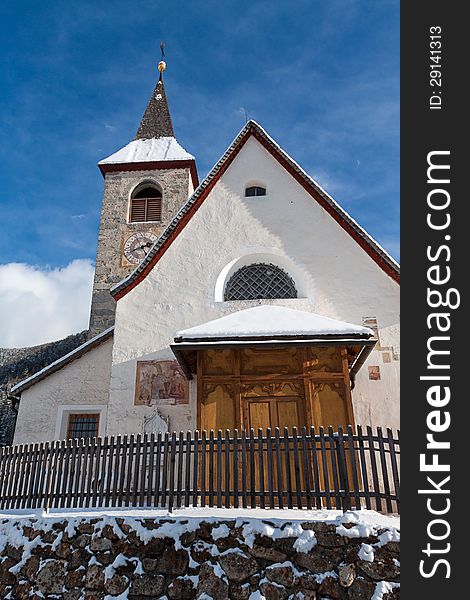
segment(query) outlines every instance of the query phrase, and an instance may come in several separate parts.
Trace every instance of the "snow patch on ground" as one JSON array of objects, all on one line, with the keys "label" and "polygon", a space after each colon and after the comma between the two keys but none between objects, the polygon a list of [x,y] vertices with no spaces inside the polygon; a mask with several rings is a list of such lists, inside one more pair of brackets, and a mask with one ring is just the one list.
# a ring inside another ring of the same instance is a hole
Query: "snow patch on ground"
[{"label": "snow patch on ground", "polygon": [[389,542],[400,542],[400,532],[396,529],[389,529],[381,533],[378,537],[378,542],[374,546],[380,547],[385,545]]},{"label": "snow patch on ground", "polygon": [[255,590],[257,591],[251,593],[249,597],[249,600],[266,600],[265,596],[263,596],[259,590]]},{"label": "snow patch on ground", "polygon": [[317,544],[317,540],[314,532],[310,530],[304,530],[295,542],[293,547],[299,552],[303,553],[307,553]]},{"label": "snow patch on ground", "polygon": [[127,589],[127,590],[118,596],[105,595],[104,600],[128,600],[128,595],[129,589]]},{"label": "snow patch on ground", "polygon": [[387,582],[382,581],[377,583],[374,594],[370,600],[383,600],[383,596],[388,593],[393,591],[393,589],[401,587],[399,583]]},{"label": "snow patch on ground", "polygon": [[333,571],[326,571],[326,572],[315,574],[315,576],[317,583],[321,584],[325,579],[330,578],[337,579],[338,577],[337,573]]},{"label": "snow patch on ground", "polygon": [[287,568],[291,569],[295,577],[301,577],[304,573],[300,572],[296,567],[291,561],[285,561],[281,563],[274,563],[265,568],[267,569],[265,570],[269,570],[281,568]]},{"label": "snow patch on ground", "polygon": [[369,562],[373,562],[375,556],[373,547],[371,545],[362,543],[361,547],[358,553],[359,558],[364,561]]},{"label": "snow patch on ground", "polygon": [[120,554],[115,558],[114,562],[107,566],[104,571],[105,581],[111,579],[115,574],[116,568],[127,565],[128,559],[124,555]]},{"label": "snow patch on ground", "polygon": [[229,528],[224,524],[220,524],[219,526],[212,529],[212,538],[215,540],[228,537],[230,532]]}]

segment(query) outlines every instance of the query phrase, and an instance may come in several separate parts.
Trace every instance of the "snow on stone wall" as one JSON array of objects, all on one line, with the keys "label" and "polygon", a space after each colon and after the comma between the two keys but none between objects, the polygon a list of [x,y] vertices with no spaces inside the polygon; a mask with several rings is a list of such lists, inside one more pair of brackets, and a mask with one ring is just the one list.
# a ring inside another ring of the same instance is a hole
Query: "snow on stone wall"
[{"label": "snow on stone wall", "polygon": [[393,600],[399,598],[399,531],[393,526],[398,520],[389,518],[390,524],[383,524],[384,517],[370,511],[350,512],[342,515],[336,511],[318,511],[321,518],[303,520],[299,517],[276,519],[271,512],[265,519],[250,517],[247,510],[238,517],[206,516],[194,514],[157,516],[150,511],[131,511],[114,516],[97,513],[0,517],[0,597],[7,599],[38,598],[72,600],[178,599],[295,600],[333,599],[338,600]]}]

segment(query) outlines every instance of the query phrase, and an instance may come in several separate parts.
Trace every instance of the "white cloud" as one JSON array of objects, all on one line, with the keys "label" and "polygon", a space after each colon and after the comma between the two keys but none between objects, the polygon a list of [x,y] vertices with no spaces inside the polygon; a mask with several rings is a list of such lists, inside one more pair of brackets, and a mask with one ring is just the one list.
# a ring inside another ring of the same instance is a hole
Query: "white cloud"
[{"label": "white cloud", "polygon": [[0,347],[21,347],[35,345],[62,338],[70,334],[86,329],[88,325],[94,270],[92,262],[87,259],[76,259],[63,268],[47,268],[20,263],[11,263],[0,265]]}]

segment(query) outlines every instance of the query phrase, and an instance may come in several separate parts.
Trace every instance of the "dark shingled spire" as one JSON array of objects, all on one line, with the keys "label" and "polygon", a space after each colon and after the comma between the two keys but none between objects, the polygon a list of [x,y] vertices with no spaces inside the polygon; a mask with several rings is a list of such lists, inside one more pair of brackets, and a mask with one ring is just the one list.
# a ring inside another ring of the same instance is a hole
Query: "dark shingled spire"
[{"label": "dark shingled spire", "polygon": [[165,137],[175,137],[170,114],[161,72],[160,77],[143,116],[134,140],[141,139],[147,139]]}]

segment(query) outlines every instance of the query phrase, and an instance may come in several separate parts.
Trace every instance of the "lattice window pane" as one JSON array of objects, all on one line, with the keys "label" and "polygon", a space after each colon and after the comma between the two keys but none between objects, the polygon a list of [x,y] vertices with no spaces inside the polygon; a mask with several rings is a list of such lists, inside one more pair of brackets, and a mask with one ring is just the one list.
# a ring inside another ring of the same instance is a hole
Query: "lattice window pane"
[{"label": "lattice window pane", "polygon": [[99,414],[88,414],[78,413],[78,414],[69,414],[68,431],[67,435],[68,439],[75,438],[90,438],[98,436]]},{"label": "lattice window pane", "polygon": [[258,263],[246,266],[235,272],[227,284],[225,292],[225,300],[279,299],[284,298],[297,298],[297,292],[294,282],[290,276],[280,268],[272,264]]}]

